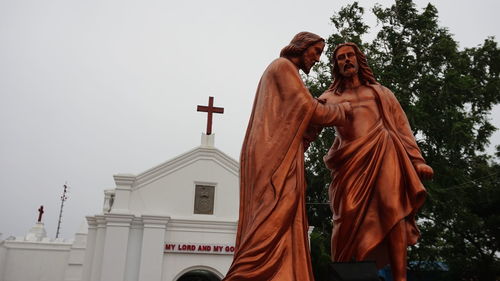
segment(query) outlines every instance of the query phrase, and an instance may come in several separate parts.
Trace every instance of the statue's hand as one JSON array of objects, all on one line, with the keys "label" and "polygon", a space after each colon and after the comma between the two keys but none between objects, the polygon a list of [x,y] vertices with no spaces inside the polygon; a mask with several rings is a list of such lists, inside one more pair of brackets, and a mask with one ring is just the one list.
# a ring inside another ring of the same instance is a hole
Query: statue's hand
[{"label": "statue's hand", "polygon": [[420,163],[416,165],[415,168],[421,180],[426,180],[432,179],[434,173],[432,168],[428,165],[423,163]]},{"label": "statue's hand", "polygon": [[351,103],[349,102],[344,102],[340,104],[344,106],[345,113],[348,117],[352,117],[353,112],[353,108]]}]

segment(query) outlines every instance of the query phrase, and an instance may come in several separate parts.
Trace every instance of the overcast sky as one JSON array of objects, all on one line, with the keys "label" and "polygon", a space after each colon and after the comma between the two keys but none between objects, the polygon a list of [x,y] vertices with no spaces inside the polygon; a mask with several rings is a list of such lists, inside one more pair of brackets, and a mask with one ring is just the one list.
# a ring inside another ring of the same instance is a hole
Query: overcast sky
[{"label": "overcast sky", "polygon": [[[351,1],[304,1],[226,0],[222,1],[98,0],[75,1],[61,0],[0,0],[0,231],[4,237],[24,235],[36,222],[38,206],[45,205],[44,222],[49,236],[55,238],[62,186],[67,181],[71,188],[63,214],[62,237],[71,239],[86,215],[94,215],[102,211],[103,190],[115,187],[112,174],[123,173],[137,174],[198,146],[206,124],[206,114],[196,112],[196,104],[207,104],[209,95],[215,96],[215,105],[225,107],[225,113],[214,117],[215,146],[237,160],[250,112],[257,83],[264,69],[297,32],[310,31],[326,37],[335,31],[328,20],[334,12]],[[449,28],[462,47],[472,47],[482,43],[487,36],[500,37],[498,14],[500,3],[493,0],[463,1],[431,1],[438,8],[441,24]],[[492,117],[495,126],[500,127],[500,110],[497,106]],[[371,8],[375,1],[359,1],[362,7]],[[500,133],[496,133],[491,144],[500,144]],[[429,1],[415,1],[420,9]],[[376,1],[384,6],[391,5],[393,1]],[[367,12],[367,21],[374,23],[374,17]]]}]

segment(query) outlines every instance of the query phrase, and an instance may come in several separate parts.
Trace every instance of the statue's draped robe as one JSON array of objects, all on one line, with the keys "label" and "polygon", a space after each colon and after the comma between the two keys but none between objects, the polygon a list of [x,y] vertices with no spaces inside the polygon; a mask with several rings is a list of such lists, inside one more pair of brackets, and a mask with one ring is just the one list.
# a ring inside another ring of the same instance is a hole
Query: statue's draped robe
[{"label": "statue's draped robe", "polygon": [[332,180],[329,191],[334,226],[332,236],[332,260],[342,262],[356,260],[375,260],[380,268],[388,263],[387,235],[394,226],[402,220],[406,225],[408,246],[416,243],[419,236],[419,232],[415,222],[415,214],[424,202],[426,194],[425,189],[420,180],[414,166],[419,163],[425,163],[411,130],[407,118],[395,96],[390,90],[380,85],[370,85],[374,91],[381,117],[379,121],[367,135],[348,142],[338,135],[324,160],[326,164],[332,171]]},{"label": "statue's draped robe", "polygon": [[307,232],[308,226],[304,201],[306,189],[304,174],[304,154],[303,138],[308,124],[335,125],[346,121],[345,110],[350,107],[347,103],[336,105],[323,105],[313,98],[301,80],[296,66],[289,59],[279,58],[272,62],[265,71],[259,83],[240,158],[240,201],[239,220],[236,241],[236,249],[233,262],[224,280],[241,281],[245,280],[260,281],[272,280],[293,281],[304,281],[313,280]]}]

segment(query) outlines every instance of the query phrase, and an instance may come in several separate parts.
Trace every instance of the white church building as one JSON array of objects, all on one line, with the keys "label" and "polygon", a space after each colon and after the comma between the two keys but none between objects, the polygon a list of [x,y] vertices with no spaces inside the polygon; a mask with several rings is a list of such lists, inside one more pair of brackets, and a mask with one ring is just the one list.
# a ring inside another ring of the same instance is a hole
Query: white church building
[{"label": "white church building", "polygon": [[86,217],[87,224],[83,226],[72,241],[47,239],[42,222],[35,225],[26,236],[0,240],[0,281],[173,281],[218,281],[225,275],[232,261],[237,226],[239,202],[239,163],[215,147],[213,134],[202,134],[201,146],[137,175],[127,174],[114,175],[116,188],[104,191],[104,205],[101,213]]}]

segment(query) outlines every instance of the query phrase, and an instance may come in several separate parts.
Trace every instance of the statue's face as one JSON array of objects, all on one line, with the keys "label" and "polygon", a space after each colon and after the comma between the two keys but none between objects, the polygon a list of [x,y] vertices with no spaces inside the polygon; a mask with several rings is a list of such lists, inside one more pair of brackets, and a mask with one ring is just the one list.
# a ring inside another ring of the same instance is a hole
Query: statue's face
[{"label": "statue's face", "polygon": [[351,77],[357,75],[359,68],[355,51],[351,46],[343,46],[337,50],[335,57],[340,74],[345,77]]},{"label": "statue's face", "polygon": [[301,56],[299,68],[303,70],[306,74],[309,74],[310,70],[316,62],[319,62],[320,58],[321,55],[325,46],[325,43],[321,41],[314,44],[308,47]]}]

